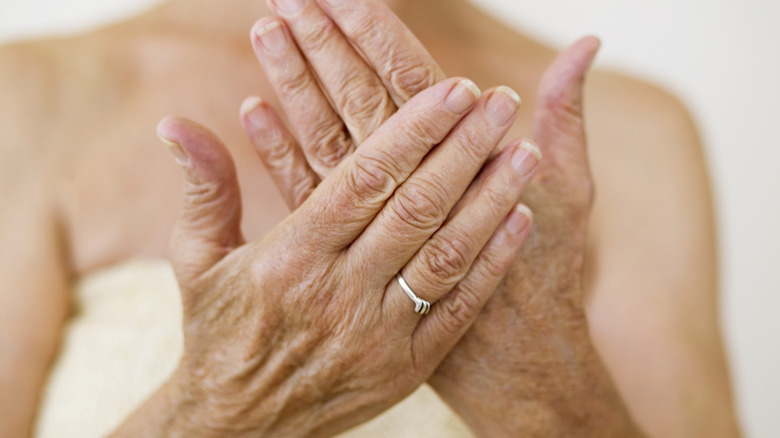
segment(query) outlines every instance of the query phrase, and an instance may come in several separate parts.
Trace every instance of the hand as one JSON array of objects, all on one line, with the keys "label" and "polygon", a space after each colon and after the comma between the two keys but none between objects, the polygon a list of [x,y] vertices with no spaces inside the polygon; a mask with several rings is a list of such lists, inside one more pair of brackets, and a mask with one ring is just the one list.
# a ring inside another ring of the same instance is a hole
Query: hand
[{"label": "hand", "polygon": [[[252,29],[251,40],[258,58],[276,92],[293,132],[287,132],[272,107],[256,98],[247,100],[242,109],[244,126],[257,147],[260,156],[288,204],[293,210],[303,202],[326,175],[414,95],[445,79],[445,75],[413,35],[381,1],[350,2],[335,15],[326,5],[324,11],[313,1],[309,0],[302,11],[287,14],[273,2],[269,2],[270,8],[285,17],[285,21],[267,18],[259,21]],[[357,44],[364,56],[355,51],[350,42]],[[342,32],[351,37],[349,42],[342,36]],[[366,22],[371,24],[371,31],[367,32]],[[392,63],[386,62],[392,53]],[[511,101],[504,104],[515,106]]]},{"label": "hand", "polygon": [[585,74],[599,47],[597,39],[585,38],[564,51],[550,67],[541,81],[533,127],[533,138],[538,141],[545,155],[545,161],[523,197],[536,211],[536,226],[522,252],[474,325],[443,362],[429,382],[471,426],[481,436],[585,436],[614,437],[641,436],[591,341],[584,306],[583,264],[586,256],[586,234],[592,199],[592,186],[587,157],[587,144],[582,113],[582,87]]},{"label": "hand", "polygon": [[[527,248],[473,328],[451,352],[430,381],[439,394],[460,413],[478,434],[489,436],[528,434],[583,434],[638,433],[590,340],[583,306],[582,265],[585,254],[585,236],[592,194],[581,108],[582,80],[598,48],[598,41],[587,37],[563,53],[550,68],[540,86],[534,133],[548,159],[541,167],[543,171],[533,182],[533,193],[526,197],[543,221],[533,235],[533,248]],[[302,153],[294,137],[285,132],[271,107],[252,99],[244,108],[244,125],[292,208],[298,205],[317,184],[316,168],[321,160],[317,152],[330,136],[301,136],[300,127],[312,126],[296,114],[325,117],[334,131],[368,133],[374,124],[359,121],[385,118],[389,110],[384,97],[371,105],[370,96],[385,95],[375,88],[384,83],[390,96],[405,95],[394,91],[393,65],[404,71],[429,72],[418,77],[438,77],[440,70],[413,36],[382,3],[369,0],[341,8],[307,2],[304,9],[292,14],[271,5],[284,22],[282,37],[289,41],[288,27],[298,46],[286,43],[283,50],[270,51],[256,35],[258,30],[264,35],[271,21],[261,20],[253,33],[253,42],[260,62],[274,86],[304,149]],[[356,96],[363,116],[355,120],[345,108],[328,102],[345,102]],[[304,91],[308,97],[305,105],[290,94]],[[353,46],[370,62],[368,69],[360,56],[349,49]],[[314,78],[324,78],[320,88]]]},{"label": "hand", "polygon": [[[234,165],[227,151],[210,131],[184,119],[165,119],[158,130],[177,156],[185,175],[184,209],[172,239],[172,260],[182,293],[185,347],[180,366],[171,381],[119,431],[124,435],[323,436],[334,434],[374,416],[409,394],[425,381],[478,314],[514,258],[530,228],[530,219],[514,203],[538,162],[526,144],[512,143],[473,180],[512,122],[517,107],[513,104],[505,108],[503,124],[487,124],[488,95],[479,99],[479,89],[469,80],[449,79],[417,95],[370,136],[355,153],[341,163],[300,208],[260,241],[245,243],[239,228],[241,209]],[[434,304],[429,314],[421,318],[394,278],[399,271],[420,297]],[[510,184],[515,188],[508,192],[495,191]],[[479,126],[480,137],[469,136]]]}]

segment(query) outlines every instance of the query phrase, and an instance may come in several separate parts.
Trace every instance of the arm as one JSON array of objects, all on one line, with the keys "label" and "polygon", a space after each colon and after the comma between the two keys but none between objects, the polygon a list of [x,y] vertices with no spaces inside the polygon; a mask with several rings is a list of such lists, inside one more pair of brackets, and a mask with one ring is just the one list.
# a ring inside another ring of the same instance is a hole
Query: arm
[{"label": "arm", "polygon": [[[640,423],[654,436],[675,437],[699,436],[732,437],[739,436],[719,327],[717,249],[712,197],[703,149],[695,126],[683,104],[663,90],[616,74],[602,73],[592,77],[590,133],[593,140],[594,176],[598,191],[591,230],[591,240],[595,262],[588,282],[591,290],[588,307],[594,341]],[[630,323],[633,328],[631,337],[622,335],[620,327]],[[613,113],[621,113],[621,129],[614,129]],[[637,233],[637,225],[648,232]]]},{"label": "arm", "polygon": [[63,325],[69,312],[69,273],[65,257],[64,239],[57,219],[52,194],[43,170],[38,145],[31,145],[35,138],[27,128],[40,129],[29,125],[39,123],[41,118],[33,115],[37,109],[36,83],[25,58],[7,50],[0,55],[0,84],[3,88],[0,110],[4,139],[0,146],[0,277],[2,283],[0,290],[0,428],[7,437],[25,437],[31,434],[38,401],[58,345]]}]

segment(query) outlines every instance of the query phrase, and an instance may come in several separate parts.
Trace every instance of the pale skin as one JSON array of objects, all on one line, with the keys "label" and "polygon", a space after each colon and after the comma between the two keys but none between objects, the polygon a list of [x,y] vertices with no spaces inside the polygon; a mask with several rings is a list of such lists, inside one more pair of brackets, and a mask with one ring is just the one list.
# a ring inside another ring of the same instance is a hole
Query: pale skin
[{"label": "pale skin", "polygon": [[[222,137],[236,161],[244,203],[244,232],[250,240],[267,233],[288,211],[273,193],[271,181],[260,168],[234,117],[235,109],[248,94],[258,94],[273,102],[271,85],[261,79],[245,35],[254,18],[269,13],[263,6],[204,1],[198,9],[176,1],[140,18],[85,37],[5,49],[0,69],[7,90],[0,115],[11,129],[2,149],[3,202],[3,242],[3,278],[10,282],[3,300],[3,346],[10,352],[0,366],[2,385],[20,396],[2,399],[3,419],[23,437],[32,420],[35,402],[67,313],[67,294],[70,277],[133,255],[164,255],[168,235],[179,212],[180,176],[152,134],[136,126],[152,126],[166,113],[184,114],[209,123]],[[651,436],[733,436],[737,433],[717,326],[713,230],[706,177],[696,134],[681,107],[659,91],[613,74],[592,75],[587,104],[591,164],[598,195],[589,229],[584,292],[591,339],[634,418]],[[424,1],[393,4],[447,73],[465,75],[480,83],[509,85],[523,95],[526,107],[533,108],[538,80],[552,58],[552,52],[474,12],[465,3],[447,2],[448,14],[441,14],[442,3]],[[501,339],[524,351],[532,350],[536,337],[527,337],[528,330],[514,332],[520,339],[506,338],[505,324],[476,325],[463,341],[476,358],[484,356],[468,347],[470,338]],[[541,385],[507,369],[475,361],[479,373],[518,380],[516,387],[526,396]],[[545,416],[526,414],[539,398],[508,394],[504,400],[490,392],[493,401],[503,402],[502,411],[517,409],[528,424]],[[508,134],[512,138],[530,133],[532,111],[526,111]],[[434,386],[458,372],[457,360],[450,357],[441,370]],[[484,318],[501,321],[505,306],[488,305]],[[452,392],[450,399],[485,399],[466,388]],[[527,198],[538,219],[555,216],[533,202],[533,190]],[[157,178],[139,178],[138,166]],[[479,419],[465,419],[479,433]],[[121,187],[134,188],[133,193],[151,193],[155,196],[136,196]],[[574,393],[574,403],[588,400]],[[471,412],[491,411],[474,405]],[[517,283],[527,283],[532,276],[523,276]],[[134,66],[131,74],[122,65]]]}]

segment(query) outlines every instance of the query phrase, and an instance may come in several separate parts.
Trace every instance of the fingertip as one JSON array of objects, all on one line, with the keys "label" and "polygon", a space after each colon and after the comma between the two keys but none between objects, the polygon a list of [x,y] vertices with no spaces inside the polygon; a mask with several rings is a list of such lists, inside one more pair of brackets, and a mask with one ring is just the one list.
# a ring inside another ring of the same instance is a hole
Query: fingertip
[{"label": "fingertip", "polygon": [[532,211],[527,205],[521,203],[517,205],[516,204],[515,211],[521,214],[526,217],[529,223],[533,222],[534,215]]},{"label": "fingertip", "polygon": [[476,85],[473,81],[463,78],[459,78],[451,87],[444,102],[445,106],[451,111],[456,114],[461,114],[473,107],[482,94],[481,90]]},{"label": "fingertip", "polygon": [[523,138],[520,142],[518,147],[526,151],[535,157],[538,162],[541,162],[543,159],[543,155],[539,146],[532,140],[527,138]]},{"label": "fingertip", "polygon": [[598,51],[602,44],[602,40],[598,36],[592,35],[588,35],[581,38],[578,42],[578,44],[583,44],[587,45],[593,49],[591,50]]},{"label": "fingertip", "polygon": [[601,40],[595,36],[585,36],[570,46],[565,52],[574,52],[580,56],[574,57],[574,63],[577,64],[577,69],[582,76],[589,69],[600,49],[602,44]]},{"label": "fingertip", "polygon": [[590,35],[592,36],[587,36],[581,39],[581,43],[587,46],[589,55],[589,61],[588,59],[586,70],[591,66],[596,57],[600,51],[602,46],[602,42],[600,38]]},{"label": "fingertip", "polygon": [[240,108],[240,114],[243,116],[249,113],[254,110],[261,105],[263,101],[260,97],[256,96],[248,96],[243,102]]},{"label": "fingertip", "polygon": [[163,118],[158,124],[156,128],[157,135],[165,142],[168,143],[174,142],[172,139],[174,126],[178,118],[170,115]]},{"label": "fingertip", "polygon": [[198,123],[186,118],[173,116],[167,116],[158,123],[157,130],[158,137],[167,145],[176,158],[180,165],[198,173],[205,171],[212,173],[230,173],[234,172],[232,160],[229,153],[223,143],[212,131]]},{"label": "fingertip", "polygon": [[269,16],[267,17],[263,17],[256,21],[252,27],[250,33],[250,38],[253,40],[261,38],[265,34],[271,30],[281,26],[282,22],[275,17]]},{"label": "fingertip", "polygon": [[265,103],[260,97],[254,96],[250,96],[243,101],[240,110],[240,116],[249,135],[251,136],[259,131],[263,131],[269,127],[269,115],[264,111],[265,107]]},{"label": "fingertip", "polygon": [[523,203],[516,205],[512,212],[508,216],[505,226],[508,232],[513,236],[520,236],[529,229],[533,221],[533,214],[530,208]]},{"label": "fingertip", "polygon": [[180,165],[185,166],[189,163],[189,155],[179,142],[172,139],[176,137],[175,130],[176,118],[172,116],[167,116],[158,123],[156,130],[157,134],[160,139],[168,148],[174,156],[176,160]]},{"label": "fingertip", "polygon": [[166,116],[157,124],[157,135],[167,143],[174,143],[182,145],[191,142],[194,135],[198,136],[207,130],[199,124],[186,118],[175,116]]}]

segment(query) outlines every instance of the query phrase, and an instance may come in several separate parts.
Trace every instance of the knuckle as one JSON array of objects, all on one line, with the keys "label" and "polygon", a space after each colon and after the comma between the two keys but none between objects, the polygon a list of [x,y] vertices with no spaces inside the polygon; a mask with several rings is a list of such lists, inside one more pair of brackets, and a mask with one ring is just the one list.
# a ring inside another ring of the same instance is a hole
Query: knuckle
[{"label": "knuckle", "polygon": [[448,290],[455,286],[465,275],[470,265],[470,246],[464,238],[460,237],[452,237],[447,239],[439,238],[430,239],[427,250],[423,256],[425,266],[434,279],[442,289]]},{"label": "knuckle", "polygon": [[310,73],[304,68],[292,68],[287,70],[282,74],[277,77],[278,85],[281,96],[295,96],[302,93],[305,89],[316,86]]},{"label": "knuckle", "polygon": [[[355,18],[350,20],[346,27],[348,30],[348,37],[357,42],[357,45],[361,47],[373,46],[380,47],[387,47],[386,40],[387,42],[386,33],[387,29],[382,20],[383,16],[372,13],[357,13]],[[358,5],[366,7],[369,5]],[[385,44],[378,44],[381,42],[385,42]]]},{"label": "knuckle", "polygon": [[407,101],[422,91],[436,84],[439,80],[435,67],[423,62],[416,62],[408,60],[404,61],[398,60],[393,63],[392,69],[389,73],[390,82],[399,97]]},{"label": "knuckle", "polygon": [[444,220],[448,212],[444,194],[446,192],[438,182],[428,181],[419,183],[408,182],[396,192],[391,207],[398,218],[413,229],[428,232],[435,230]]},{"label": "knuckle", "polygon": [[457,145],[458,152],[466,157],[469,162],[481,163],[485,161],[490,150],[489,146],[492,145],[492,139],[490,135],[485,132],[482,128],[467,127],[456,131],[457,135],[453,138]]},{"label": "knuckle", "polygon": [[313,140],[311,141],[313,145],[311,151],[317,161],[323,166],[328,169],[335,168],[349,152],[351,148],[351,143],[349,138],[342,125],[331,123],[330,120],[323,120],[311,128],[310,136]]},{"label": "knuckle", "polygon": [[267,166],[274,169],[289,167],[291,154],[294,150],[291,143],[282,138],[272,138],[264,142],[261,149],[261,157],[266,165]]},{"label": "knuckle", "polygon": [[384,88],[378,83],[365,83],[365,81],[352,81],[347,92],[345,94],[341,106],[345,119],[350,120],[353,124],[362,125],[369,125],[368,128],[373,130],[380,125],[389,114],[391,114],[392,102]]},{"label": "knuckle", "polygon": [[482,204],[487,204],[490,213],[496,216],[500,216],[506,213],[503,213],[510,209],[517,200],[510,196],[509,192],[496,187],[492,187],[488,185],[479,192],[478,196],[483,198]]},{"label": "knuckle", "polygon": [[303,178],[296,182],[293,187],[292,192],[292,201],[295,208],[302,205],[309,197],[314,190],[316,184],[312,180],[307,178]]},{"label": "knuckle", "polygon": [[427,148],[439,142],[441,127],[431,120],[425,114],[409,115],[409,121],[402,126],[398,131],[399,144],[410,144]]},{"label": "knuckle", "polygon": [[477,276],[481,280],[488,279],[495,281],[503,277],[513,262],[513,259],[505,257],[501,257],[501,255],[494,251],[486,251],[480,257],[478,263],[482,269],[475,269],[473,275]]},{"label": "knuckle", "polygon": [[318,20],[318,21],[307,24],[305,31],[298,35],[296,35],[296,39],[299,43],[301,47],[308,51],[315,52],[323,51],[334,39],[333,38],[335,28],[330,20]]},{"label": "knuckle", "polygon": [[386,162],[364,155],[356,155],[353,164],[349,169],[346,180],[348,186],[351,192],[357,195],[361,198],[368,199],[379,197],[391,192],[395,186],[394,171]]},{"label": "knuckle", "polygon": [[187,184],[184,189],[186,198],[204,208],[208,208],[209,205],[220,202],[226,195],[226,191],[223,185],[213,181],[202,181],[200,182]]},{"label": "knuckle", "polygon": [[480,294],[472,288],[461,284],[456,293],[451,296],[451,299],[444,300],[442,303],[443,307],[442,317],[445,329],[453,334],[462,331],[464,327],[467,327],[480,311],[483,301]]},{"label": "knuckle", "polygon": [[546,94],[542,98],[542,114],[546,114],[545,121],[561,132],[568,133],[579,133],[584,131],[584,121],[582,116],[581,101],[572,99],[567,95],[561,92],[551,92]]}]

